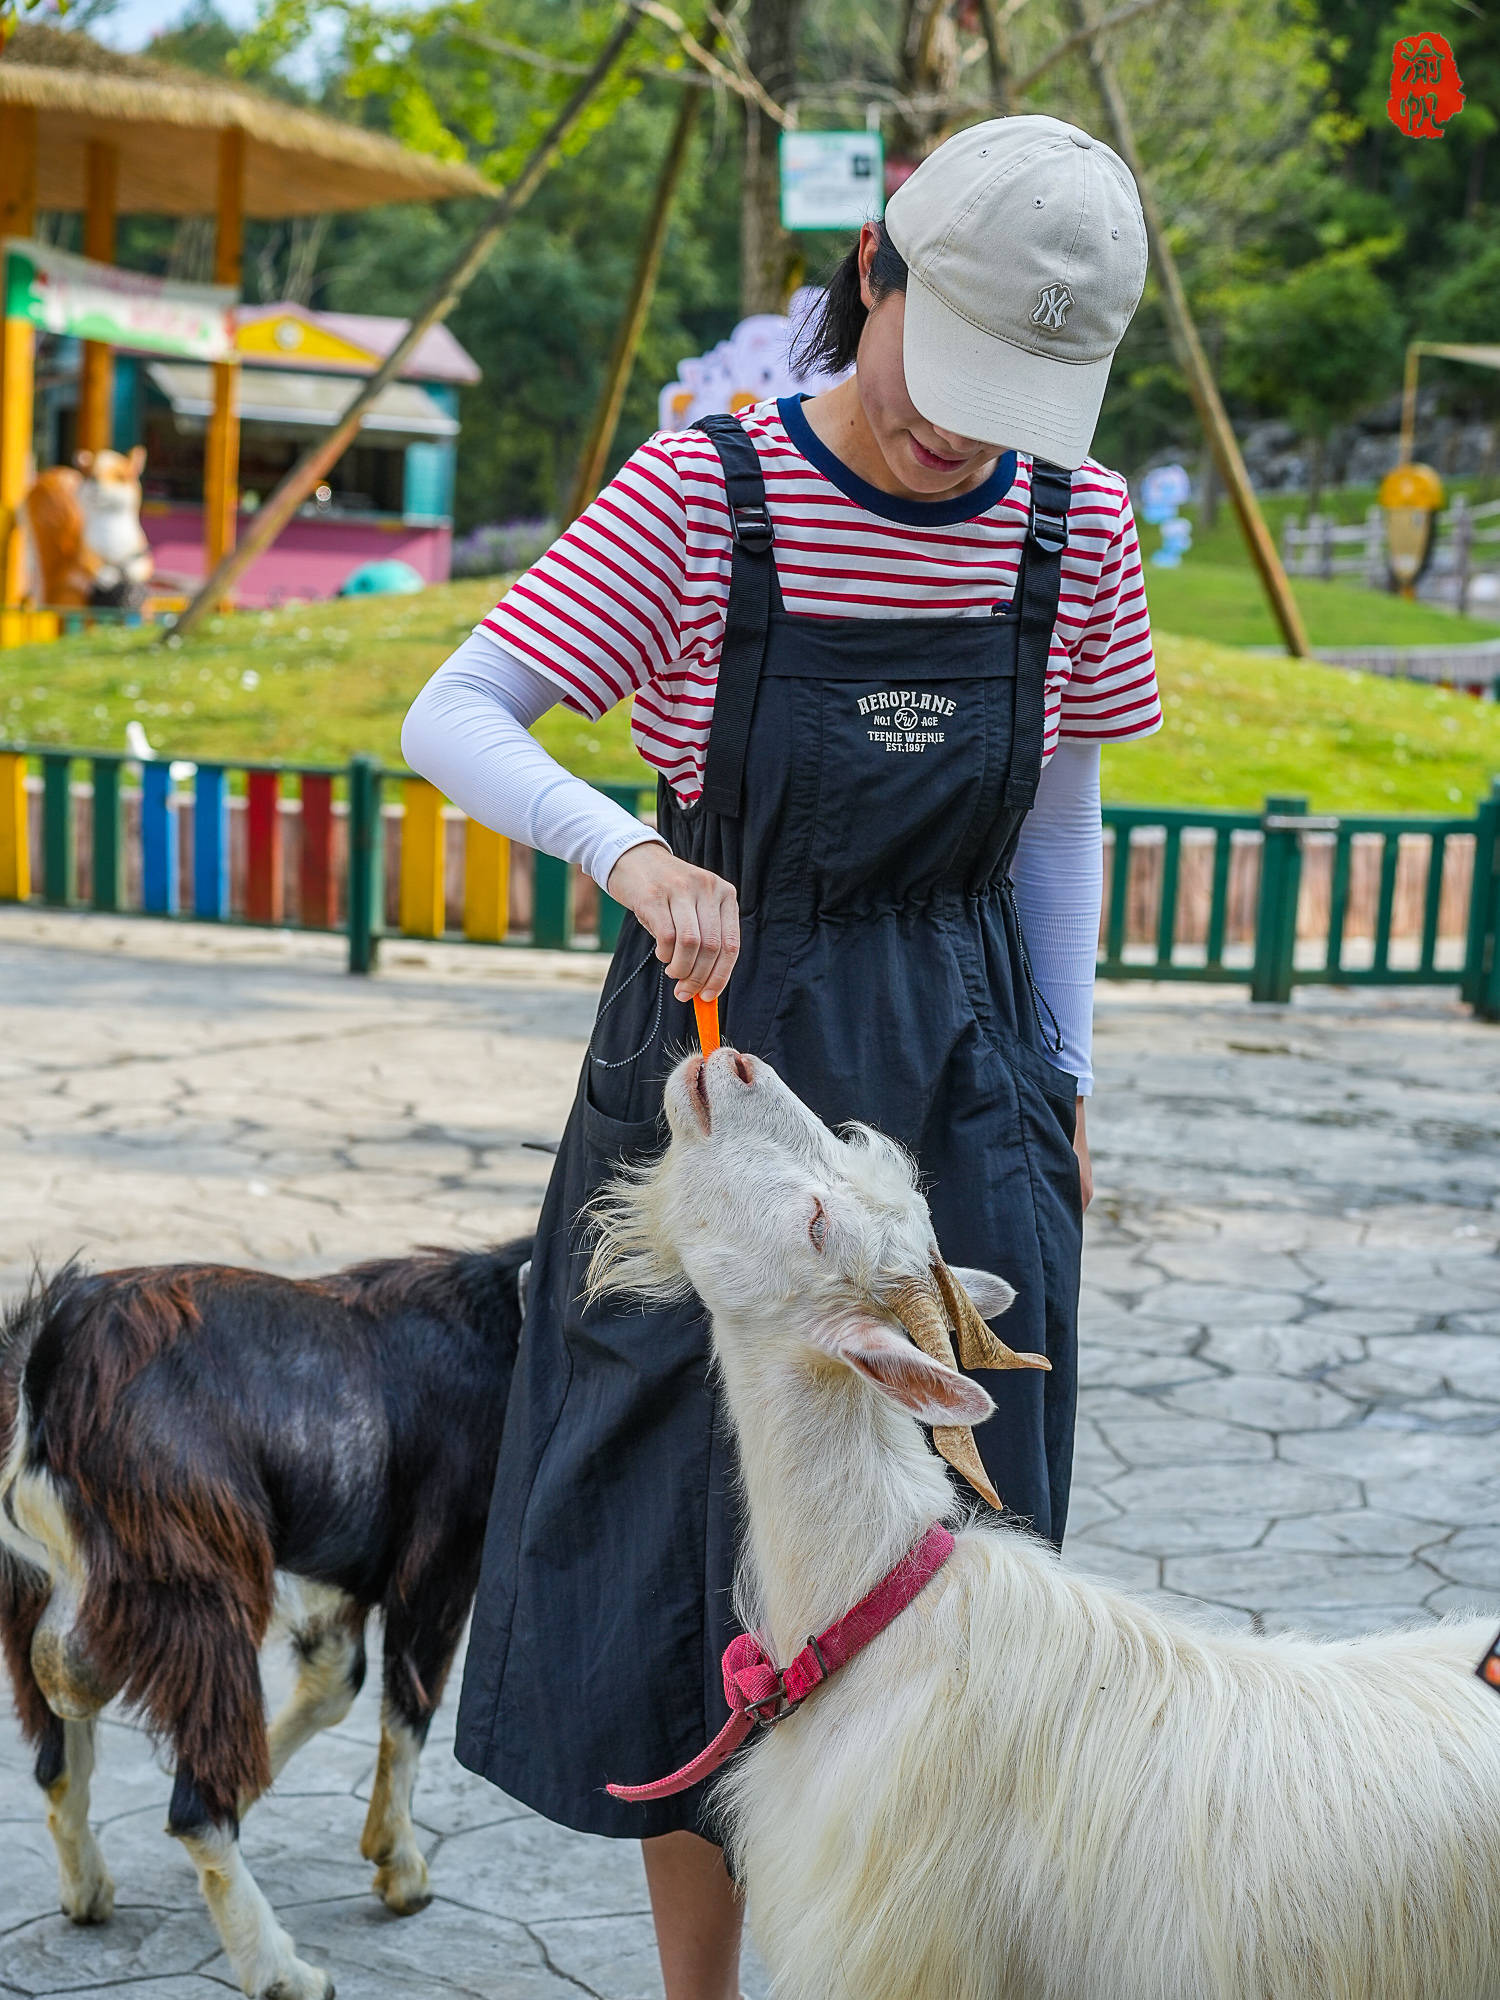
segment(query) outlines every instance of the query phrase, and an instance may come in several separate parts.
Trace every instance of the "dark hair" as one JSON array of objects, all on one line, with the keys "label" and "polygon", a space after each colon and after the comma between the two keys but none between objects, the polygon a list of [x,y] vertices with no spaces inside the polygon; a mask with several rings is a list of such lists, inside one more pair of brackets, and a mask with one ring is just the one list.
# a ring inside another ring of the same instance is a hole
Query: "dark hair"
[{"label": "dark hair", "polygon": [[[857,240],[830,276],[821,302],[808,317],[794,340],[791,357],[793,367],[801,373],[840,373],[854,364],[868,312],[862,297],[859,263],[859,244]],[[908,268],[882,222],[875,222],[878,244],[868,277],[876,299],[907,289]]]}]

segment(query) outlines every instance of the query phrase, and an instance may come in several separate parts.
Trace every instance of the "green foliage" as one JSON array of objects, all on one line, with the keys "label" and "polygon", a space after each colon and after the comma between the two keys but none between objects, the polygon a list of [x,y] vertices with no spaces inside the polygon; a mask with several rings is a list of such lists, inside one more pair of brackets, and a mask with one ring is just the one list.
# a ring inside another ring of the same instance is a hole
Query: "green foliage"
[{"label": "green foliage", "polygon": [[[1500,327],[1500,149],[1492,139],[1500,93],[1500,7],[1453,0],[1164,0],[1108,42],[1204,341],[1240,420],[1285,415],[1311,438],[1397,391],[1400,345],[1412,335],[1494,339]],[[615,78],[450,322],[485,370],[485,383],[464,397],[458,525],[556,511],[566,495],[623,302],[652,185],[680,98],[681,51],[670,33],[647,20]],[[306,47],[330,50],[312,97],[324,107],[505,180],[567,95],[619,15],[611,0],[411,0],[267,0],[259,24],[235,46],[207,0],[194,0],[193,22],[159,44],[162,53],[306,96]],[[685,354],[703,351],[738,318],[739,101],[716,90],[706,108],[619,433],[616,461],[655,426],[655,393]],[[405,313],[474,224],[473,204],[333,218],[313,304]],[[869,102],[889,102],[900,76],[900,8],[871,9],[864,0],[807,0],[801,52],[802,123],[862,124]],[[1095,453],[1132,471],[1165,449],[1196,456],[1202,445],[1152,283],[1116,360]],[[1393,41],[1411,28],[1440,28],[1455,45],[1469,100],[1443,141],[1407,141],[1384,113]],[[1023,105],[1108,131],[1086,63],[1077,54],[1053,65]],[[1073,25],[1065,0],[1001,10],[1016,74],[1038,62]],[[1464,409],[1488,410],[1500,380],[1435,364],[1423,376]],[[970,7],[957,88],[973,109],[954,111],[946,126],[984,115],[985,68]],[[131,247],[155,230],[143,266],[160,269],[180,251],[179,231],[132,220]],[[815,277],[843,243],[811,236],[800,245]]]},{"label": "green foliage", "polygon": [[1330,252],[1297,268],[1274,284],[1237,287],[1230,309],[1231,335],[1224,373],[1226,382],[1260,407],[1283,411],[1304,435],[1324,439],[1370,400],[1372,382],[1383,392],[1398,378],[1404,346],[1402,321],[1388,290],[1371,265],[1396,247],[1393,239],[1379,240]]}]

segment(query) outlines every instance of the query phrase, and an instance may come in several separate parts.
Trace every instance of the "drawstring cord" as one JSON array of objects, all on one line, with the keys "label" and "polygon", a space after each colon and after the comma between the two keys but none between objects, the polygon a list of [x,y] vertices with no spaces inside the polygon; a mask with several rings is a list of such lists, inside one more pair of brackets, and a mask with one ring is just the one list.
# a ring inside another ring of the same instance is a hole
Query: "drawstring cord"
[{"label": "drawstring cord", "polygon": [[626,1066],[638,1060],[652,1045],[656,1037],[661,1019],[666,970],[661,966],[662,982],[658,985],[655,1010],[650,1028],[645,1039],[636,1051],[623,1058],[611,1061],[597,1056],[593,1050],[593,1041],[603,1017],[641,973],[657,962],[649,955],[620,985],[608,1001],[599,1009],[590,1039],[588,1051],[590,1061],[602,1068],[611,1070]]},{"label": "drawstring cord", "polygon": [[[1045,1046],[1054,1054],[1061,1053],[1063,1046],[1062,1029],[1052,1008],[1037,983],[1029,956],[1011,878],[1006,875],[1003,884],[1015,924],[1022,964],[1031,998],[1033,1013]],[[1044,1008],[1053,1033],[1050,1039],[1040,1011]]]}]

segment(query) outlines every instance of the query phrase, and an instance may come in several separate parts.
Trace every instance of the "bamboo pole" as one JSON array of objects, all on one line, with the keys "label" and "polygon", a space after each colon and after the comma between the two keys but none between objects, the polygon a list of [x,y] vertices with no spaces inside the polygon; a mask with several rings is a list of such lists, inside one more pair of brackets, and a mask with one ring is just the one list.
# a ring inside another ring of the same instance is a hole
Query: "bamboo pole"
[{"label": "bamboo pole", "polygon": [[[113,264],[115,256],[119,148],[113,143],[89,139],[85,153],[86,203],[83,234],[83,254],[101,263]],[[84,341],[82,349],[76,441],[78,448],[95,454],[110,447],[112,439],[113,350],[104,342]]]},{"label": "bamboo pole", "polygon": [[[1288,652],[1295,657],[1308,657],[1309,646],[1300,611],[1253,491],[1239,447],[1198,336],[1180,278],[1135,138],[1123,92],[1110,62],[1096,36],[1088,41],[1088,60],[1113,133],[1115,147],[1135,177],[1140,194],[1151,253],[1155,263],[1172,344],[1256,570]],[[1093,0],[1069,0],[1069,9],[1081,29],[1098,29]]]},{"label": "bamboo pole", "polygon": [[1425,348],[1425,343],[1414,341],[1409,343],[1406,351],[1401,412],[1398,465],[1408,465],[1413,461],[1417,412],[1420,357]]},{"label": "bamboo pole", "polygon": [[[32,433],[34,409],[34,329],[27,318],[0,318],[0,648],[20,643],[30,635],[26,616],[13,608],[20,604],[24,577],[24,548],[17,517],[32,474]],[[0,237],[28,238],[35,228],[37,197],[37,114],[33,107],[0,104]]]},{"label": "bamboo pole", "polygon": [[[238,503],[239,423],[238,407],[239,369],[237,361],[212,363],[214,401],[205,439],[203,532],[206,570],[213,573],[233,551]],[[233,128],[219,134],[214,282],[239,291],[242,276],[245,167],[245,134]],[[228,586],[219,594],[227,606]]]},{"label": "bamboo pole", "polygon": [[[674,198],[688,157],[703,94],[687,90],[683,95],[640,246],[632,287],[607,368],[605,380],[576,476],[564,525],[576,520],[600,489],[656,285]],[[701,33],[700,46],[711,52],[719,30],[710,22]]]},{"label": "bamboo pole", "polygon": [[361,385],[326,438],[316,442],[304,452],[256,514],[239,546],[225,555],[178,619],[172,636],[188,637],[257,557],[269,547],[305,499],[356,436],[364,413],[390,381],[397,379],[426,333],[447,317],[507,227],[554,163],[564,140],[615,65],[637,25],[640,0],[625,0],[626,11],[602,50],[509,185],[488,208],[481,226],[423,302],[403,335],[379,369]]}]

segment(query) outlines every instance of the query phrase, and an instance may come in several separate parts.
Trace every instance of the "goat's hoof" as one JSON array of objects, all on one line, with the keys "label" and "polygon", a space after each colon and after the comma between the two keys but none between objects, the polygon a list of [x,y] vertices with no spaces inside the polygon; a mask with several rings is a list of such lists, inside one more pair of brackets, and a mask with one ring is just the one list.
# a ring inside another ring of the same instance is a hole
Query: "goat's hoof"
[{"label": "goat's hoof", "polygon": [[432,1899],[426,1862],[419,1856],[410,1859],[388,1864],[378,1869],[374,1879],[374,1890],[391,1912],[399,1917],[414,1915],[427,1907]]},{"label": "goat's hoof", "polygon": [[60,1898],[62,1911],[74,1924],[84,1927],[102,1925],[110,1920],[114,1912],[115,1889],[113,1882],[107,1875],[101,1875],[86,1883],[66,1888]]},{"label": "goat's hoof", "polygon": [[255,1996],[255,2000],[334,2000],[335,1988],[333,1980],[326,1972],[294,1959],[287,1967]]}]

